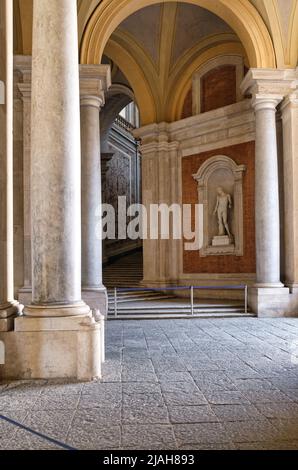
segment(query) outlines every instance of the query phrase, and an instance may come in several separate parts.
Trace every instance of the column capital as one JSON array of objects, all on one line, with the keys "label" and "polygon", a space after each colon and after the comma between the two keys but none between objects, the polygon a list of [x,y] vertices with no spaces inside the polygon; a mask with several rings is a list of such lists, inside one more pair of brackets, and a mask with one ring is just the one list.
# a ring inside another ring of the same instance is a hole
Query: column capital
[{"label": "column capital", "polygon": [[273,107],[274,101],[278,101],[276,105],[283,100],[283,98],[292,93],[298,87],[298,74],[297,69],[286,69],[282,70],[276,69],[255,69],[251,68],[247,73],[241,85],[241,90],[244,95],[252,95],[253,99],[253,105],[257,105],[261,103],[270,102],[271,100]]},{"label": "column capital", "polygon": [[81,92],[80,97],[80,105],[83,106],[88,106],[94,107],[100,110],[100,108],[104,106],[105,102],[105,99],[104,92],[100,92],[96,94],[85,94]]},{"label": "column capital", "polygon": [[252,100],[252,105],[255,110],[255,111],[266,110],[272,110],[275,112],[278,105],[283,100],[283,96],[282,95],[270,94],[254,94]]},{"label": "column capital", "polygon": [[111,74],[109,65],[80,65],[80,100],[82,106],[94,106],[99,108],[105,105],[105,93],[111,85]]}]

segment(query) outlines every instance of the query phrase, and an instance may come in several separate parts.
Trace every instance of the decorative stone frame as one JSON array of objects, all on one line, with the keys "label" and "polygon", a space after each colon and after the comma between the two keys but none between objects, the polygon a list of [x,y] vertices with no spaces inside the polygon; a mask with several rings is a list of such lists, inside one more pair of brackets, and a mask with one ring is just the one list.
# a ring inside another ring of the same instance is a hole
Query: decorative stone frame
[{"label": "decorative stone frame", "polygon": [[241,101],[243,97],[240,87],[244,77],[244,62],[243,57],[236,55],[226,55],[217,57],[210,60],[205,63],[194,73],[192,83],[192,89],[193,115],[201,114],[201,80],[204,76],[207,73],[215,68],[227,65],[234,65],[236,69],[236,98],[237,102]]},{"label": "decorative stone frame", "polygon": [[[246,169],[246,165],[238,165],[229,157],[223,155],[219,155],[210,158],[202,164],[197,173],[192,176],[198,182],[198,202],[204,206],[203,212],[204,216],[203,225],[203,245],[200,251],[200,256],[219,255],[228,255],[243,256],[243,176]],[[234,244],[227,246],[211,246],[210,241],[209,216],[208,184],[213,174],[219,170],[229,171],[234,181],[233,207],[234,213]]]}]

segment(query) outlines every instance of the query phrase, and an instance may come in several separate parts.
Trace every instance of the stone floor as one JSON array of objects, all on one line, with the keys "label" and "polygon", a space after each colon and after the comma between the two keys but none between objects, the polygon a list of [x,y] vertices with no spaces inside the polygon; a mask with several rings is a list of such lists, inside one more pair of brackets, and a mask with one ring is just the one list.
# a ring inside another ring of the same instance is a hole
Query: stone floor
[{"label": "stone floor", "polygon": [[240,319],[189,320],[121,321],[107,322],[107,355],[103,381],[89,384],[49,383],[44,381],[1,384],[0,389],[0,414],[26,427],[22,429],[15,424],[0,419],[0,449],[48,449],[61,448],[58,444],[31,433],[27,428],[79,449],[298,449],[298,356],[298,319],[269,319],[244,318]]}]

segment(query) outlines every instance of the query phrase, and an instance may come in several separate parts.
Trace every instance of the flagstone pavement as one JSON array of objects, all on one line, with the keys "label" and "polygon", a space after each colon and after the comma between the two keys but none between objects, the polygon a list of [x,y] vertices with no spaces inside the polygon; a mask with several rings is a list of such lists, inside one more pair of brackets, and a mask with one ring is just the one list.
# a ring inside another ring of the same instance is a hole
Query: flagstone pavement
[{"label": "flagstone pavement", "polygon": [[58,449],[65,445],[78,449],[118,450],[201,449],[298,449],[298,319],[272,319],[239,318],[231,319],[151,320],[107,321],[106,344],[106,359],[102,380],[90,383],[69,383],[65,381],[24,381],[0,384],[0,449]]}]

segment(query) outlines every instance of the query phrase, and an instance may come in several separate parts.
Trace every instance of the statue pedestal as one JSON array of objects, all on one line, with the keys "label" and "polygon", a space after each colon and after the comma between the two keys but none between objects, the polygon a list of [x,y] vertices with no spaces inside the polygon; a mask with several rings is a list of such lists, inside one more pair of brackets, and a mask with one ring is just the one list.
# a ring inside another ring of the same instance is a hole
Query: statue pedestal
[{"label": "statue pedestal", "polygon": [[212,246],[216,247],[221,246],[229,246],[232,244],[229,236],[225,235],[223,236],[217,236],[213,237],[212,242]]}]

